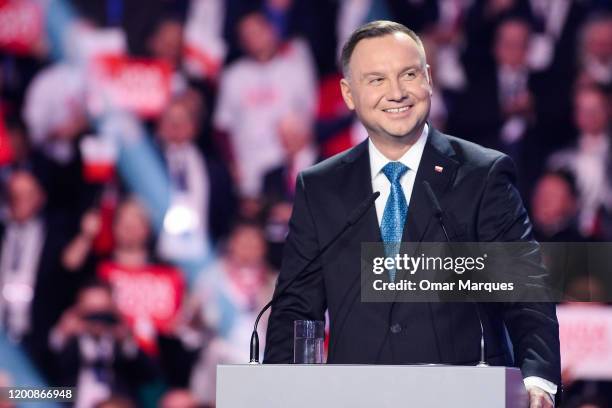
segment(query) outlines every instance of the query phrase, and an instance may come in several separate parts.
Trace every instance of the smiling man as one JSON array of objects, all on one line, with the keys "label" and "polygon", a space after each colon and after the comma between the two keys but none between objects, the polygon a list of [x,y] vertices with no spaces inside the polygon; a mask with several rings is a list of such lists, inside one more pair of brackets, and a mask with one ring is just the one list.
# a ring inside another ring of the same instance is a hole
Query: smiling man
[{"label": "smiling man", "polygon": [[[366,303],[359,300],[361,244],[365,242],[444,242],[445,237],[433,213],[422,182],[429,182],[451,224],[450,239],[470,242],[513,241],[532,242],[531,225],[515,185],[515,170],[512,161],[503,154],[439,132],[427,123],[431,104],[432,84],[424,48],[418,36],[403,25],[386,21],[375,21],[357,29],[345,44],[342,54],[343,79],[340,84],[345,102],[357,115],[367,130],[369,138],[359,145],[300,173],[297,180],[296,197],[277,290],[296,277],[286,293],[274,305],[269,319],[265,363],[290,363],[293,356],[293,320],[324,320],[327,309],[330,320],[330,338],[329,363],[394,364],[432,363],[474,365],[479,361],[481,326],[486,340],[486,361],[491,365],[514,365],[521,368],[529,394],[531,407],[551,407],[560,379],[558,326],[553,303],[489,303],[478,306],[473,303]],[[381,195],[363,217],[310,267],[296,276],[344,226],[352,210],[376,191]],[[512,341],[512,354],[506,340],[505,327]]]}]

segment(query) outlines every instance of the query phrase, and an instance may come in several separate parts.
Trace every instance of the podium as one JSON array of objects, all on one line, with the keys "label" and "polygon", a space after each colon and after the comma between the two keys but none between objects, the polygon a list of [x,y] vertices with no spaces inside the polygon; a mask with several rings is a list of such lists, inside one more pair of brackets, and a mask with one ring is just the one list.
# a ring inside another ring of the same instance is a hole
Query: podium
[{"label": "podium", "polygon": [[247,407],[252,408],[315,408],[332,407],[371,408],[426,407],[513,408],[525,408],[529,405],[520,370],[516,368],[432,365],[264,365],[218,365],[217,370],[217,408]]}]

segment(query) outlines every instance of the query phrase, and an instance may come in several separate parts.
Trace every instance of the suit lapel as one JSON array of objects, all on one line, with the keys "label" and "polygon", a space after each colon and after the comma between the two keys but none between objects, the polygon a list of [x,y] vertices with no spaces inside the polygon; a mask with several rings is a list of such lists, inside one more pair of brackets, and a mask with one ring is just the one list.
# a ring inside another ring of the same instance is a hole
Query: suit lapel
[{"label": "suit lapel", "polygon": [[433,217],[432,205],[423,185],[424,180],[429,183],[438,200],[441,200],[455,176],[458,166],[458,162],[452,158],[454,151],[447,138],[437,131],[430,124],[430,129],[427,142],[418,169],[408,209],[408,215],[404,226],[402,242],[418,242],[422,241]]},{"label": "suit lapel", "polygon": [[[340,170],[342,173],[339,178],[338,191],[342,200],[346,216],[352,213],[357,206],[373,193],[371,179],[371,174],[368,147],[368,141],[367,139],[352,150],[343,160],[345,165]],[[360,242],[382,242],[375,206],[373,205],[359,222],[365,224],[363,228],[356,228],[361,232],[359,238]]]}]

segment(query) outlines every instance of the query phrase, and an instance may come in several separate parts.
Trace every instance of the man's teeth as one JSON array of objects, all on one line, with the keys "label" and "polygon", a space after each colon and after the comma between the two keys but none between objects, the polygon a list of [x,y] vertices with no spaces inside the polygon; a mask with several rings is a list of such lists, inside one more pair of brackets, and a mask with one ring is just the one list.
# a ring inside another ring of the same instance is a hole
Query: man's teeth
[{"label": "man's teeth", "polygon": [[405,106],[405,107],[398,108],[384,109],[385,112],[394,113],[398,113],[403,112],[409,109],[409,106]]}]

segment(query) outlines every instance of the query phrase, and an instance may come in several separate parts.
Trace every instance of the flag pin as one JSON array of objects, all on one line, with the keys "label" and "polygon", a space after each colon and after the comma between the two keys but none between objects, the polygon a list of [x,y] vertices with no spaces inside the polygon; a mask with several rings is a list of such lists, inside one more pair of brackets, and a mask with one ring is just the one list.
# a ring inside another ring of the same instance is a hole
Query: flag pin
[{"label": "flag pin", "polygon": [[443,169],[443,167],[441,166],[436,165],[435,167],[434,165],[434,170],[439,173],[442,173]]}]

